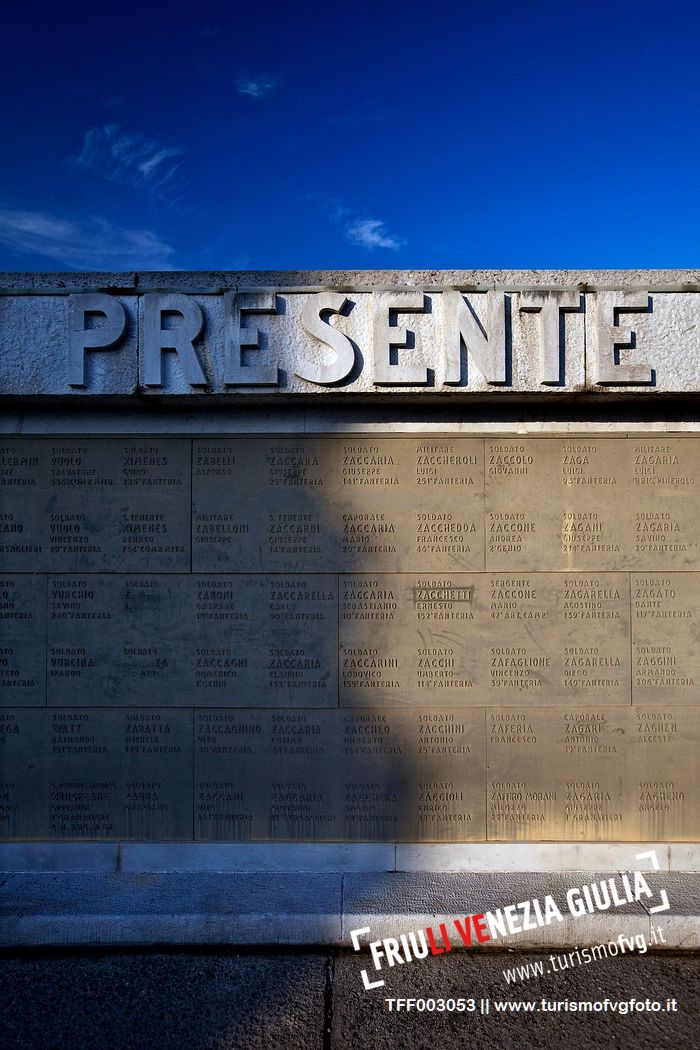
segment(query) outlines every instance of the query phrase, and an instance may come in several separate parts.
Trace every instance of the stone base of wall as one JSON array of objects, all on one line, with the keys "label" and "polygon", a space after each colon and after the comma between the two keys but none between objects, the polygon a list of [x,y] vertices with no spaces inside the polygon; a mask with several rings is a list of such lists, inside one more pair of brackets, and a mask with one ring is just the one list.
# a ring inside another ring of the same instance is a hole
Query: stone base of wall
[{"label": "stone base of wall", "polygon": [[[570,916],[485,946],[489,948],[539,948],[594,945],[644,933],[647,944],[659,949],[700,949],[700,844],[568,843],[528,844],[514,843],[454,845],[315,844],[62,843],[0,843],[0,944],[5,946],[286,945],[327,945],[352,947],[351,931],[363,930],[362,943],[440,924],[535,898],[563,900],[569,890],[637,869],[641,870],[655,897],[575,918]],[[660,870],[652,872],[652,860],[635,856],[655,852]],[[665,888],[670,907],[655,912]]]},{"label": "stone base of wall", "polygon": [[[0,944],[6,947],[36,946],[271,945],[326,945],[352,947],[352,930],[361,944],[446,923],[454,932],[453,920],[549,895],[563,901],[568,890],[612,877],[614,871],[452,873],[386,872],[376,870],[351,872],[183,872],[157,873],[74,871],[15,872],[1,876]],[[610,910],[557,921],[493,941],[481,947],[512,949],[591,946],[643,934],[648,945],[660,949],[700,949],[700,882],[696,874],[666,871],[644,875],[657,903],[666,889],[670,908],[652,914],[653,903],[633,902]]]}]

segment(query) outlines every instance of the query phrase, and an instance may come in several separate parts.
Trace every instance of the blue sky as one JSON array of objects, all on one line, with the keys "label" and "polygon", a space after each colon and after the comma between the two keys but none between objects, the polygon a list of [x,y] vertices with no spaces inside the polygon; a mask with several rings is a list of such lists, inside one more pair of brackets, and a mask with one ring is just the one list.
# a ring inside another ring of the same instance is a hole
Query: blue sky
[{"label": "blue sky", "polygon": [[353,4],[250,2],[44,4],[29,2],[7,6],[3,15],[0,189],[0,270],[517,267],[691,267],[700,265],[700,5],[693,3],[486,3],[425,4],[354,0]]}]

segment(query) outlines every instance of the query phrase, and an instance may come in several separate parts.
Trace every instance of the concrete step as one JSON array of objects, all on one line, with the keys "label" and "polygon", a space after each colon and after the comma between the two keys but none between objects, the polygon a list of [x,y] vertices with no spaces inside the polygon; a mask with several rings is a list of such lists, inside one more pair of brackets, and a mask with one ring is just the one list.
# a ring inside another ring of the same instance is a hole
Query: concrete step
[{"label": "concrete step", "polygon": [[[350,873],[191,873],[17,872],[0,876],[0,943],[6,946],[151,945],[315,945],[352,946],[351,931],[364,930],[356,939],[360,944],[444,923],[458,942],[453,919],[492,911],[537,898],[543,912],[545,899],[550,895],[563,917],[541,925],[532,904],[528,922],[522,909],[513,909],[511,929],[485,947],[521,948],[592,945],[639,933],[662,948],[700,948],[700,876],[692,873],[643,873],[652,895],[601,911],[573,916],[567,902],[567,891],[613,879],[621,889],[621,876],[613,872],[503,873],[411,873],[370,871]],[[669,907],[663,907],[665,890]]]}]

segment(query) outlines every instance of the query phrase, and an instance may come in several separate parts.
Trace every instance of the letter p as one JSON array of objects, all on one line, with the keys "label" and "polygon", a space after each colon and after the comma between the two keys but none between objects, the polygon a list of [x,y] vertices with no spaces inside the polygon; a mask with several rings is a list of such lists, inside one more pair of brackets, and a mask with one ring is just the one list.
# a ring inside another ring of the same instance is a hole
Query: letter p
[{"label": "letter p", "polygon": [[[110,349],[120,340],[126,329],[126,313],[122,304],[117,298],[102,292],[83,293],[68,296],[69,326],[69,385],[73,387],[84,387],[86,383],[86,364],[85,353],[86,349]],[[87,319],[90,314],[104,315],[105,323],[97,328],[87,328]]]}]

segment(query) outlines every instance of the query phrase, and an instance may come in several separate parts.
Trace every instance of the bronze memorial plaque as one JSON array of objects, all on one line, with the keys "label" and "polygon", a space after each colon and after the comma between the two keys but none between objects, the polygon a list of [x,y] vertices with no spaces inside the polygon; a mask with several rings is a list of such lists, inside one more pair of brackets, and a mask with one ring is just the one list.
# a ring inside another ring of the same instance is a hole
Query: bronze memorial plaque
[{"label": "bronze memorial plaque", "polygon": [[139,709],[100,710],[81,708],[60,708],[46,713],[50,719],[51,747],[48,765],[49,795],[47,799],[51,837],[92,839],[124,837],[165,839],[191,836],[192,789],[191,777],[183,776],[183,770],[190,770],[192,762],[192,716],[190,712]]},{"label": "bronze memorial plaque", "polygon": [[497,439],[486,443],[486,564],[488,568],[545,570],[698,569],[700,552],[695,524],[700,513],[700,489],[695,482],[700,473],[700,453],[697,440],[652,437],[644,440],[615,438],[566,438]]},{"label": "bronze memorial plaque", "polygon": [[483,711],[441,708],[423,713],[380,709],[346,712],[342,716],[344,743],[344,836],[351,839],[462,841],[485,838],[485,821],[483,795],[484,761],[484,728]]},{"label": "bronze memorial plaque", "polygon": [[633,766],[635,777],[633,785],[636,796],[635,831],[632,836],[642,841],[696,841],[700,835],[700,771],[697,758],[700,745],[700,732],[695,711],[687,707],[663,707],[658,704],[635,709],[635,752]]},{"label": "bronze memorial plaque", "polygon": [[631,574],[632,611],[633,615],[633,699],[635,704],[651,703],[698,704],[698,688],[696,683],[700,683],[700,637],[698,633],[698,620],[700,616],[700,591],[695,574],[686,572]]},{"label": "bronze memorial plaque", "polygon": [[0,622],[2,626],[2,636],[0,640],[0,706],[46,706],[46,578],[39,575],[6,574],[0,577]]},{"label": "bronze memorial plaque", "polygon": [[205,839],[311,839],[340,839],[341,785],[338,770],[342,744],[336,732],[337,712],[320,711],[207,709],[195,714],[195,760],[194,771],[195,837]]},{"label": "bronze memorial plaque", "polygon": [[627,840],[635,838],[634,781],[633,771],[635,715],[631,708],[533,708],[526,710],[512,708],[489,711],[487,724],[488,794],[489,838],[504,841],[583,840],[594,841]]},{"label": "bronze memorial plaque", "polygon": [[469,438],[451,441],[359,436],[355,438],[236,439],[194,442],[193,507],[193,564],[196,571],[346,571],[350,570],[419,571],[426,562],[436,568],[483,569],[483,442]]},{"label": "bronze memorial plaque", "polygon": [[0,709],[0,839],[45,839],[49,837],[48,779],[52,745],[49,723],[46,710],[29,710],[25,709]]},{"label": "bronze memorial plaque", "polygon": [[179,575],[73,574],[49,577],[48,704],[75,704],[110,706],[114,704],[200,706],[225,702],[241,706],[337,706],[337,592],[335,576]]},{"label": "bronze memorial plaque", "polygon": [[653,433],[482,437],[401,432],[174,437],[14,437],[4,440],[0,453],[0,838],[421,842],[524,841],[694,841],[700,834],[699,778],[700,572],[700,437]]},{"label": "bronze memorial plaque", "polygon": [[189,571],[190,555],[190,451],[186,442],[158,438],[121,440],[93,439],[27,440],[3,447],[5,452],[0,461],[8,463],[4,494],[9,504],[12,495],[12,523],[19,531],[0,550],[0,567],[17,571]]},{"label": "bronze memorial plaque", "polygon": [[190,578],[177,575],[66,574],[49,576],[48,683],[48,705],[112,706],[116,705],[193,704],[184,676],[189,666],[188,651],[191,634],[186,617]]},{"label": "bronze memorial plaque", "polygon": [[196,624],[191,639],[191,702],[203,705],[227,703],[233,706],[283,706],[337,707],[337,577],[333,575],[288,574],[274,575],[233,574],[209,575],[195,574],[192,578],[189,622]]},{"label": "bronze memorial plaque", "polygon": [[268,437],[193,441],[192,535],[193,568],[195,572],[323,571],[331,568],[337,541],[327,505],[327,491],[337,482],[332,473],[329,444],[321,439]]},{"label": "bronze memorial plaque", "polygon": [[629,582],[626,573],[522,573],[438,574],[341,575],[340,667],[342,704],[349,706],[380,703],[411,704],[429,708],[444,697],[446,701],[496,706],[555,704],[563,702],[605,704],[630,702]]},{"label": "bronze memorial plaque", "polygon": [[424,714],[379,710],[358,712],[281,710],[256,712],[227,709],[197,711],[195,729],[195,806],[197,837],[215,839],[415,841],[425,838],[437,841],[477,840],[485,837],[483,789],[484,775],[484,711],[453,709]]}]

